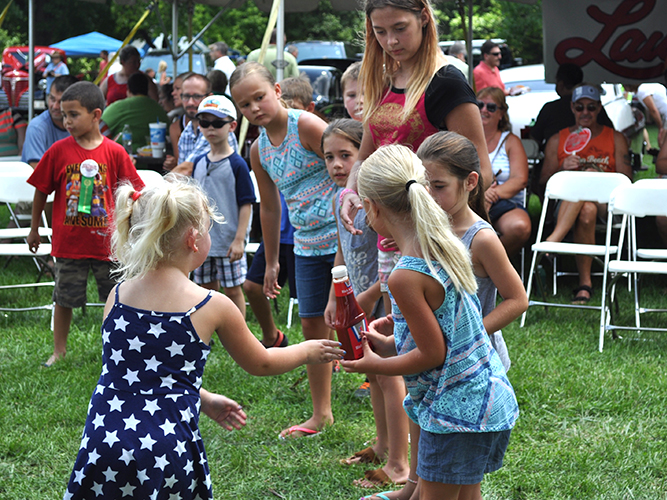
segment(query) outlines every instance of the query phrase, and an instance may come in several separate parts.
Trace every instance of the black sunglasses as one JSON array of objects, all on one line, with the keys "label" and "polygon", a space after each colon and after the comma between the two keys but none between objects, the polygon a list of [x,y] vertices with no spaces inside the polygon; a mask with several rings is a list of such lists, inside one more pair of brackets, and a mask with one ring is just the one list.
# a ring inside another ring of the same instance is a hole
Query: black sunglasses
[{"label": "black sunglasses", "polygon": [[501,56],[501,52],[500,51],[498,52],[490,52],[489,55],[497,57]]},{"label": "black sunglasses", "polygon": [[590,112],[595,112],[598,108],[597,104],[589,104],[585,106],[582,104],[576,104],[575,106],[574,104],[574,109],[578,112],[582,112],[585,108]]},{"label": "black sunglasses", "polygon": [[485,105],[489,113],[493,113],[496,112],[499,106],[497,104],[493,103],[486,103],[482,101],[478,101],[477,104],[480,110],[480,111],[484,109]]},{"label": "black sunglasses", "polygon": [[226,120],[218,119],[211,121],[206,120],[204,119],[200,119],[199,124],[201,128],[208,128],[211,126],[216,129],[219,129],[230,123],[235,120]]}]

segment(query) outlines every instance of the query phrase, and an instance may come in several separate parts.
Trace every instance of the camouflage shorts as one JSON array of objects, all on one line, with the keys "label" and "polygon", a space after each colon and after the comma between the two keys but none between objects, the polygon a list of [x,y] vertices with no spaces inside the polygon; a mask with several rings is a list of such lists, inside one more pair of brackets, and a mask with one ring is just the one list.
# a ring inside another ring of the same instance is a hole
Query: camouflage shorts
[{"label": "camouflage shorts", "polygon": [[99,300],[104,303],[116,282],[110,275],[115,266],[114,262],[102,261],[95,259],[77,259],[55,258],[55,286],[53,294],[53,299],[56,304],[62,307],[69,308],[83,307],[86,303],[86,294],[89,269],[93,274],[97,284]]}]

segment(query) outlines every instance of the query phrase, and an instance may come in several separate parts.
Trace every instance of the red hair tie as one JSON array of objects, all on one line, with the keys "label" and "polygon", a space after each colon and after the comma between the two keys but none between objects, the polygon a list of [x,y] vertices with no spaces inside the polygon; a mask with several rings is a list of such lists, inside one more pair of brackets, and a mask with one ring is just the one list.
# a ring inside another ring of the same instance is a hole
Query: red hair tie
[{"label": "red hair tie", "polygon": [[131,196],[132,200],[136,202],[141,195],[141,192],[135,190]]}]

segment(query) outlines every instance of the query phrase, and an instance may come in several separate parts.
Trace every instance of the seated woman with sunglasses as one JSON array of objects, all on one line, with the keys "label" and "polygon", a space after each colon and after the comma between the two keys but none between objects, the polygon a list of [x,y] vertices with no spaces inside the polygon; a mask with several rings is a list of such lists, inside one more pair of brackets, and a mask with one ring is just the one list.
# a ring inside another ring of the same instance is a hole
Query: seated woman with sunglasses
[{"label": "seated woman with sunglasses", "polygon": [[[545,149],[545,157],[540,182],[545,184],[552,175],[561,170],[581,170],[624,173],[632,180],[632,172],[626,139],[621,133],[598,123],[597,118],[602,108],[598,87],[583,83],[573,89],[571,107],[575,117],[575,125],[564,129],[550,138]],[[563,202],[558,205],[556,227],[546,241],[561,242],[572,228],[574,243],[595,244],[595,227],[598,216],[605,216],[606,206],[591,202]],[[574,291],[574,304],[584,304],[589,301],[593,293],[591,277],[592,258],[578,255],[576,261],[579,274],[579,286]],[[566,150],[566,144],[572,132],[579,132],[585,128],[591,131],[587,143],[585,135],[578,141],[581,145],[579,150],[571,155]]]},{"label": "seated woman with sunglasses", "polygon": [[504,91],[495,87],[488,87],[479,91],[477,95],[483,127],[494,178],[493,182],[485,192],[486,207],[490,222],[499,234],[500,239],[509,257],[516,255],[528,240],[531,234],[531,222],[524,205],[524,190],[528,181],[528,165],[526,153],[519,138],[511,132]]}]

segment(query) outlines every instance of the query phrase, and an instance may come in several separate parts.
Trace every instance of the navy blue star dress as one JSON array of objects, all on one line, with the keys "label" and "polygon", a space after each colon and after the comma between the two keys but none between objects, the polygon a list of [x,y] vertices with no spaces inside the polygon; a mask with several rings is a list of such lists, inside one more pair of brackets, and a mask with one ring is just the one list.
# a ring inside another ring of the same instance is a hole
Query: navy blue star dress
[{"label": "navy blue star dress", "polygon": [[92,396],[80,448],[64,499],[131,498],[177,500],[212,498],[211,480],[204,447],[198,428],[202,374],[210,349],[195,332],[190,315],[210,301],[211,294],[189,311],[182,313],[163,313],[138,309],[120,303],[117,285],[114,304],[102,326],[103,346],[103,364],[100,379]]}]

